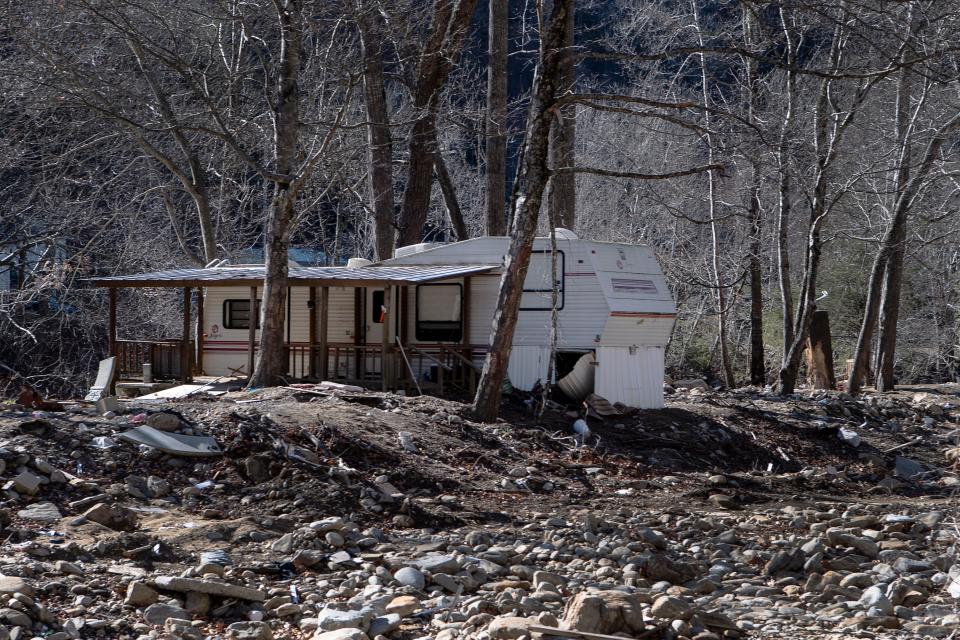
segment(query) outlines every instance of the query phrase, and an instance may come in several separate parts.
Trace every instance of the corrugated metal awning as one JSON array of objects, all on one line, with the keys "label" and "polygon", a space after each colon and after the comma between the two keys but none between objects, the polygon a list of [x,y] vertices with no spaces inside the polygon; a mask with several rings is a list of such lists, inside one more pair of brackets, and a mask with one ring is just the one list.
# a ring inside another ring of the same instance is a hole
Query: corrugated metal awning
[{"label": "corrugated metal awning", "polygon": [[[360,267],[290,267],[288,278],[291,286],[341,286],[356,287],[395,284],[417,284],[474,274],[485,273],[499,268],[499,265],[421,265],[385,266],[372,265]],[[257,286],[264,282],[264,266],[235,266],[234,267],[178,269],[112,277],[90,278],[91,283],[99,287],[200,287],[223,286]]]}]

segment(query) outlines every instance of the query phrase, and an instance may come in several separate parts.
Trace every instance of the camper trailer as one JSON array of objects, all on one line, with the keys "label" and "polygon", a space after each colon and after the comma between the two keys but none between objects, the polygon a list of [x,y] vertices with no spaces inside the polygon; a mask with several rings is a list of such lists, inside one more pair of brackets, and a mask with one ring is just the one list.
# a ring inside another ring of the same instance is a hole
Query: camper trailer
[{"label": "camper trailer", "polygon": [[[395,258],[377,263],[355,259],[343,267],[291,267],[286,324],[290,378],[339,380],[388,388],[430,388],[452,384],[471,391],[486,355],[497,298],[503,260],[510,246],[508,237],[481,237],[448,244],[427,243],[398,249]],[[632,407],[655,408],[663,404],[664,352],[675,318],[676,308],[654,253],[645,246],[582,240],[570,231],[558,229],[553,237],[536,238],[525,282],[507,375],[513,387],[527,391],[548,378],[554,312],[556,306],[556,377],[562,390],[577,399],[591,392]],[[110,288],[114,318],[117,286],[163,286],[184,288],[184,334],[178,339],[153,343],[117,339],[115,325],[110,329],[121,375],[134,376],[145,361],[151,361],[153,376],[171,375],[185,379],[194,373],[216,376],[249,374],[259,336],[257,286],[262,285],[263,265],[223,265],[205,269],[188,269],[100,279],[95,283]],[[195,306],[196,322],[189,320]]]}]

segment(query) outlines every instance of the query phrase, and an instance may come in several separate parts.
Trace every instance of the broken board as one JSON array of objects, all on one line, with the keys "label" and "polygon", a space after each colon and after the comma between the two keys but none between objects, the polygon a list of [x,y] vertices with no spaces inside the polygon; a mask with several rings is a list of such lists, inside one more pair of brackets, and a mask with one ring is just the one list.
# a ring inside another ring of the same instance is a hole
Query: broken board
[{"label": "broken board", "polygon": [[109,386],[114,376],[115,362],[115,357],[111,357],[100,361],[96,379],[93,385],[84,399],[89,402],[95,402],[99,400],[103,397],[105,391]]},{"label": "broken board", "polygon": [[222,455],[223,451],[214,438],[203,436],[190,436],[163,432],[148,426],[141,426],[130,429],[116,437],[134,444],[144,444],[173,455],[188,457],[210,457]]}]

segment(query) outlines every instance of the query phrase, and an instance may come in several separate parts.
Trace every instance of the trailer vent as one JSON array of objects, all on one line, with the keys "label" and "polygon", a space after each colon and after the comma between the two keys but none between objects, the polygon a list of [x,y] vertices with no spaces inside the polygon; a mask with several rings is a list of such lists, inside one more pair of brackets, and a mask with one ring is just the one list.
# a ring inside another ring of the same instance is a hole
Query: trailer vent
[{"label": "trailer vent", "polygon": [[656,285],[652,280],[644,279],[636,279],[612,278],[612,285],[614,293],[620,293],[636,295],[657,295],[657,290]]}]

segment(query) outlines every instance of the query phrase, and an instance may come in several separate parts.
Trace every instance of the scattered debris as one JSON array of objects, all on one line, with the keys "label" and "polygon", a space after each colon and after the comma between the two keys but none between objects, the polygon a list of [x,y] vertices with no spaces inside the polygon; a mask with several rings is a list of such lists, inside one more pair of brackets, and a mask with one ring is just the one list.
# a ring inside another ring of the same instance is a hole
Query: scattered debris
[{"label": "scattered debris", "polygon": [[203,436],[194,436],[163,432],[149,426],[139,426],[126,431],[117,436],[123,440],[148,446],[170,454],[191,457],[201,457],[218,456],[223,453],[219,445],[214,438]]},{"label": "scattered debris", "polygon": [[[111,418],[80,404],[55,415],[16,405],[0,405],[0,467],[5,501],[0,507],[5,559],[0,584],[0,629],[25,638],[310,638],[479,640],[539,636],[582,640],[780,637],[946,637],[956,628],[960,570],[949,550],[957,544],[951,495],[960,480],[953,466],[960,457],[954,396],[935,393],[854,398],[829,392],[782,398],[755,391],[677,390],[664,410],[633,412],[591,398],[589,418],[550,409],[535,419],[519,399],[496,424],[475,422],[466,405],[434,398],[312,386],[119,402]],[[589,447],[570,448],[575,436],[589,439]]]}]

